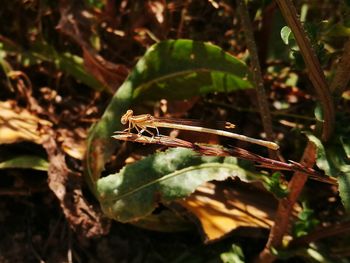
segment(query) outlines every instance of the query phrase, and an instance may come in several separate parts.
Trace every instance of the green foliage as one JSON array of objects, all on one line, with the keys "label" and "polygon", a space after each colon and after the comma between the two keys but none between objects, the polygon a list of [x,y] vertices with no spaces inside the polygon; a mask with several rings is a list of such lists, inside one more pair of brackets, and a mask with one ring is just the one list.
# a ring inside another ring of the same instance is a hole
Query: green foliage
[{"label": "green foliage", "polygon": [[133,164],[127,165],[119,172],[100,179],[97,183],[97,190],[99,199],[104,213],[109,217],[122,222],[130,222],[149,215],[158,205],[158,203],[168,203],[175,200],[186,197],[193,193],[197,187],[207,181],[216,180],[223,180],[231,176],[237,176],[242,180],[247,180],[245,171],[235,164],[235,158],[229,157],[204,157],[189,149],[178,148],[174,148],[164,152],[157,153]]},{"label": "green foliage", "polygon": [[221,256],[220,256],[223,263],[243,263],[245,262],[244,257],[242,250],[239,246],[234,244],[229,251],[226,252],[221,254]]},{"label": "green foliage", "polygon": [[[101,119],[89,132],[86,164],[87,178],[90,187],[100,201],[106,215],[119,221],[126,222],[134,221],[151,214],[160,201],[166,203],[187,196],[195,190],[198,186],[206,181],[223,178],[236,174],[242,177],[245,172],[235,164],[226,162],[231,159],[201,157],[187,150],[176,150],[154,155],[132,165],[126,166],[120,173],[108,176],[99,180],[100,175],[105,163],[113,151],[117,143],[110,138],[114,131],[123,129],[119,121],[121,117],[132,104],[136,103],[140,100],[154,100],[162,98],[173,99],[183,99],[215,92],[228,92],[252,87],[248,79],[249,73],[247,66],[242,62],[213,45],[189,40],[179,40],[165,41],[152,46],[140,60],[126,80],[115,94]],[[169,168],[165,158],[171,164]]]},{"label": "green foliage", "polygon": [[278,172],[274,172],[271,176],[264,176],[264,184],[265,188],[276,196],[276,198],[283,198],[287,196],[288,194],[288,190],[286,185],[281,184],[281,178],[282,174]]},{"label": "green foliage", "polygon": [[315,227],[319,224],[319,220],[316,219],[314,215],[314,210],[310,209],[304,204],[303,210],[299,213],[298,218],[298,220],[294,223],[293,228],[293,235],[296,237],[300,237],[307,234],[311,231],[315,229]]},{"label": "green foliage", "polygon": [[280,31],[282,41],[286,44],[284,45],[294,45],[292,46],[296,45],[295,41],[294,36],[291,30],[288,26],[284,26],[281,30],[281,33]]},{"label": "green foliage", "polygon": [[225,52],[220,48],[211,44],[182,39],[183,40],[169,40],[161,42],[149,48],[145,55],[138,62],[127,80],[132,87],[133,91],[133,98],[136,100],[156,100],[164,98],[171,99],[186,99],[194,96],[203,95],[216,92],[231,92],[240,89],[253,88],[249,80],[249,70],[245,64],[239,60]]},{"label": "green foliage", "polygon": [[47,171],[48,169],[49,164],[47,160],[42,158],[38,156],[30,155],[20,155],[1,162],[0,163],[0,169],[14,168],[27,169],[31,169],[43,171]]},{"label": "green foliage", "polygon": [[296,68],[301,69],[305,66],[304,63],[303,59],[300,53],[299,48],[296,42],[294,35],[291,30],[288,26],[284,26],[281,30],[281,37],[284,43],[289,47],[290,51],[290,57],[294,63],[296,67]]},{"label": "green foliage", "polygon": [[[25,180],[19,180],[20,169],[31,169],[48,172],[49,187],[58,196],[58,202],[48,203],[44,192],[29,198],[6,198],[1,206],[7,211],[0,217],[3,222],[13,219],[12,213],[30,211],[26,225],[36,222],[37,213],[31,203],[42,198],[49,209],[39,209],[39,217],[50,223],[41,213],[55,211],[59,203],[76,236],[86,233],[94,235],[107,231],[99,213],[87,206],[76,176],[69,175],[81,172],[80,162],[72,159],[66,147],[82,146],[87,124],[95,121],[104,105],[109,104],[102,117],[89,130],[84,167],[88,183],[109,218],[134,224],[114,224],[112,231],[118,228],[117,238],[104,237],[102,242],[90,241],[94,259],[85,245],[79,253],[72,253],[73,261],[101,261],[97,253],[109,261],[168,262],[245,262],[243,250],[247,260],[254,258],[267,239],[264,231],[257,239],[255,225],[248,232],[241,228],[234,232],[234,240],[216,239],[214,244],[200,244],[199,238],[191,233],[163,234],[140,230],[133,226],[160,231],[186,231],[196,226],[187,219],[195,217],[202,226],[203,236],[209,233],[207,226],[226,226],[226,218],[234,219],[235,211],[264,201],[259,195],[260,191],[237,191],[233,203],[231,192],[223,187],[249,187],[249,184],[216,184],[215,195],[205,194],[207,202],[201,209],[211,206],[208,214],[202,216],[189,210],[185,216],[176,209],[184,203],[175,202],[187,197],[207,181],[220,180],[233,176],[250,183],[253,168],[240,166],[233,157],[208,157],[187,149],[176,148],[152,154],[153,147],[136,145],[150,156],[124,167],[117,173],[102,172],[119,144],[112,136],[114,131],[123,129],[119,119],[130,107],[137,113],[146,106],[151,108],[157,100],[185,100],[196,97],[186,104],[186,109],[193,107],[189,114],[199,112],[205,103],[205,110],[222,117],[238,111],[245,113],[234,118],[240,131],[257,134],[261,123],[257,119],[259,107],[247,104],[256,94],[250,91],[239,97],[229,93],[253,88],[251,73],[245,64],[219,47],[208,43],[183,39],[162,41],[150,47],[140,59],[111,99],[100,93],[108,90],[123,78],[143,50],[160,39],[183,36],[201,40],[208,40],[247,58],[246,44],[254,39],[244,38],[242,32],[248,29],[239,16],[232,17],[234,10],[220,1],[45,1],[9,1],[1,8],[2,28],[0,35],[0,68],[3,87],[0,100],[7,100],[16,112],[16,106],[49,121],[53,126],[40,122],[37,129],[43,136],[49,134],[57,144],[57,152],[49,141],[36,141],[46,150],[52,165],[70,169],[62,171],[50,169],[48,161],[40,156],[23,154],[32,152],[32,145],[21,141],[10,147],[4,146],[4,158],[0,158],[0,167],[3,173],[4,194],[27,194]],[[350,34],[350,1],[299,1],[296,10],[306,32],[298,32],[298,36],[306,33],[312,47],[302,51],[305,56],[316,54],[317,60],[304,60],[317,69],[311,77],[312,83],[317,90],[313,92],[303,59],[291,29],[283,26],[287,23],[297,32],[286,13],[289,9],[270,0],[257,1],[245,0],[249,10],[257,43],[267,97],[272,107],[274,131],[280,141],[283,157],[297,161],[302,155],[305,139],[300,130],[315,126],[315,119],[310,117],[314,103],[322,106],[315,109],[316,127],[313,134],[307,133],[308,139],[316,145],[316,170],[337,178],[338,186],[317,182],[296,185],[289,194],[296,197],[304,187],[311,193],[318,190],[307,188],[320,185],[334,196],[339,192],[345,208],[350,210],[350,133],[348,113],[349,92],[344,92],[336,109],[345,113],[338,117],[333,138],[325,144],[318,136],[324,125],[323,115],[330,121],[334,115],[330,106],[334,98],[316,87],[324,87],[323,76],[317,76],[319,59],[327,77],[339,76],[336,71],[338,61],[349,61],[340,55]],[[348,254],[349,238],[340,236],[317,239],[307,246],[283,250],[281,244],[272,249],[280,259],[310,262],[332,262],[329,257],[339,257],[333,262],[349,262],[339,256]],[[318,223],[311,209],[306,206],[293,226],[293,237],[299,238],[313,230]],[[18,251],[27,244],[23,234],[22,219],[6,230],[2,250],[13,247]],[[266,188],[279,199],[288,196],[285,178],[278,172],[262,177]],[[342,209],[327,201],[322,207],[322,219],[336,224],[343,219]],[[286,209],[278,214],[269,244],[279,244],[278,238],[288,230],[277,224],[288,217],[288,203]],[[4,134],[7,127],[33,132],[21,120],[0,118],[0,125]],[[56,261],[61,255],[50,251],[50,246],[32,256],[36,260]],[[107,248],[122,244],[132,249],[130,260],[125,259],[118,249],[115,253]],[[31,227],[36,238],[34,246],[40,247],[48,233]],[[49,243],[56,244],[58,240],[71,239],[70,233],[56,237],[55,230]],[[43,190],[36,181],[28,189],[34,192]],[[14,247],[8,241],[7,235],[19,237]],[[125,157],[125,148],[121,147],[115,158]],[[253,159],[254,155],[237,150],[242,156]],[[19,151],[19,155],[7,155],[7,149]],[[259,219],[260,209],[248,210]],[[273,213],[268,205],[266,213],[271,220]],[[170,114],[174,105],[170,102],[166,105]],[[267,155],[267,150],[259,148],[259,155]],[[54,156],[68,153],[66,160]],[[303,158],[314,158],[306,150]],[[90,90],[85,94],[76,94],[85,88]],[[346,77],[341,78],[344,88],[348,81]],[[17,256],[10,248],[6,255]],[[222,236],[232,230],[223,228]],[[17,261],[2,255],[5,261]],[[337,57],[328,61],[330,53]],[[217,203],[226,209],[214,208]],[[47,180],[41,176],[41,183]],[[342,90],[340,83],[336,88]]]},{"label": "green foliage", "polygon": [[[293,61],[296,68],[301,70],[305,68],[304,61],[300,52],[293,33],[288,26],[284,26],[280,32],[281,38],[284,43],[290,50],[290,57]],[[317,26],[310,23],[305,23],[305,30],[310,40],[312,46],[317,56],[320,61],[321,65],[328,63],[329,56],[326,51],[323,43],[319,41],[320,36],[319,35],[319,30],[320,26],[318,24]]]},{"label": "green foliage", "polygon": [[324,146],[321,140],[314,135],[310,133],[306,133],[309,140],[314,143],[317,149],[316,158],[316,163],[318,167],[324,171],[327,175],[335,177],[338,179],[339,187],[339,191],[342,202],[345,208],[349,211],[350,207],[350,189],[349,185],[350,175],[350,162],[348,157],[350,132],[350,128],[342,123],[347,123],[348,119],[341,116],[339,116],[337,122],[338,126],[335,131],[333,138]]},{"label": "green foliage", "polygon": [[98,8],[99,9],[103,8],[103,7],[105,4],[105,2],[101,0],[86,0],[87,4],[91,6],[92,7]]},{"label": "green foliage", "polygon": [[[83,63],[84,63],[83,58],[68,52],[61,53],[56,51],[54,47],[43,41],[36,41],[29,49],[25,50],[21,50],[16,46],[12,46],[8,44],[0,42],[0,54],[2,53],[5,54],[15,52],[20,54],[19,58],[21,62],[24,66],[28,66],[38,64],[45,62],[49,62],[55,64],[58,69],[64,72],[69,75],[73,76],[76,80],[81,82],[85,84],[89,87],[96,90],[101,91],[107,89],[90,74],[86,72]],[[0,58],[0,62],[6,73],[5,67],[4,60]],[[2,57],[5,55],[0,55]]]},{"label": "green foliage", "polygon": [[143,103],[148,100],[154,100],[162,98],[169,99],[185,99],[209,93],[222,92],[231,92],[240,89],[251,88],[252,86],[249,80],[249,71],[247,66],[241,61],[226,53],[218,47],[210,44],[188,40],[180,39],[161,42],[152,46],[140,60],[128,77],[115,94],[100,120],[90,131],[88,141],[86,164],[87,179],[91,189],[96,193],[95,185],[105,164],[114,150],[118,143],[110,137],[114,131],[124,129],[119,121],[122,115],[134,104],[139,103],[142,98]]}]

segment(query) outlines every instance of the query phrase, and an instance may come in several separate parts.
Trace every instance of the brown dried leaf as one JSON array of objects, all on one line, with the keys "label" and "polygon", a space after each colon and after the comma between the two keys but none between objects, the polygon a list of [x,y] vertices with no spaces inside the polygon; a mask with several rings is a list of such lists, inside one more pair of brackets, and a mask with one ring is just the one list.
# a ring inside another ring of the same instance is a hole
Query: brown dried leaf
[{"label": "brown dried leaf", "polygon": [[190,213],[194,215],[199,222],[204,236],[205,242],[211,242],[221,238],[240,227],[263,228],[270,228],[273,223],[273,219],[275,215],[275,210],[277,206],[277,200],[269,193],[262,188],[254,184],[248,184],[240,182],[239,184],[235,184],[233,188],[227,188],[224,184],[218,183],[219,184],[208,183],[198,188],[194,194],[179,203],[187,209]]},{"label": "brown dried leaf", "polygon": [[80,4],[63,1],[60,8],[61,18],[57,28],[58,30],[67,35],[81,47],[83,51],[84,65],[86,70],[94,76],[99,81],[113,93],[119,85],[123,82],[129,72],[126,66],[119,64],[115,64],[106,60],[101,56],[98,53],[92,46],[89,41],[90,36],[94,22],[88,17],[91,17],[86,9],[82,11],[82,7]]},{"label": "brown dried leaf", "polygon": [[110,224],[109,220],[104,217],[99,209],[88,203],[83,194],[82,189],[82,177],[80,173],[74,172],[67,167],[64,154],[60,150],[54,138],[56,137],[55,131],[47,129],[47,132],[52,136],[48,136],[46,141],[43,142],[43,146],[47,152],[49,161],[48,180],[49,189],[51,189],[58,199],[63,212],[70,225],[78,235],[90,237],[94,237],[106,234],[109,230]]},{"label": "brown dried leaf", "polygon": [[41,119],[31,113],[26,109],[18,107],[15,101],[6,101],[0,102],[0,144],[9,144],[18,142],[23,141],[31,141],[36,143],[41,144],[45,136],[40,130],[40,126],[52,126],[52,123],[46,120]]},{"label": "brown dried leaf", "polygon": [[128,73],[128,69],[124,65],[116,64],[110,62],[106,60],[91,48],[87,48],[83,46],[83,53],[84,63],[85,69],[95,77],[99,81],[105,86],[109,88],[110,90],[115,91],[124,80]]}]

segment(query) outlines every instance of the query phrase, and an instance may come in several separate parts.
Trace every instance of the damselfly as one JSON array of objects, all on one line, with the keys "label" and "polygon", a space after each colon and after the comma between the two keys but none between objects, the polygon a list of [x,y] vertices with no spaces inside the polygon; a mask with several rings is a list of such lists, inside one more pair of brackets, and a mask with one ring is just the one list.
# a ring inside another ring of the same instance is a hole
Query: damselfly
[{"label": "damselfly", "polygon": [[[158,128],[162,127],[164,128],[168,128],[191,131],[213,134],[226,137],[232,138],[251,143],[256,144],[275,150],[279,149],[279,145],[273,142],[253,138],[235,133],[230,132],[222,130],[214,129],[207,128],[195,125],[196,123],[190,120],[181,120],[166,118],[158,118],[151,115],[150,114],[134,115],[132,110],[128,110],[121,118],[121,123],[125,125],[128,124],[128,128],[126,129],[130,134],[131,129],[135,128],[140,135],[144,132],[148,133],[154,137],[154,133],[148,130],[148,128],[152,128],[156,130],[157,136],[161,136],[160,135]],[[226,122],[225,128],[233,128],[234,124]]]}]

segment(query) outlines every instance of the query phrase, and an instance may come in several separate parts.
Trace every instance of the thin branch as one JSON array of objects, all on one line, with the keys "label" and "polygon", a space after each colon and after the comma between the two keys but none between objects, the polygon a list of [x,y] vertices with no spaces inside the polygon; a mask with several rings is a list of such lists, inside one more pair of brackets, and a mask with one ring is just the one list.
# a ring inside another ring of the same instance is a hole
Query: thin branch
[{"label": "thin branch", "polygon": [[[266,136],[269,141],[273,141],[274,139],[273,131],[272,126],[271,115],[264,86],[264,84],[261,69],[259,62],[258,54],[253,33],[253,29],[250,20],[248,11],[244,0],[236,0],[238,11],[241,18],[241,22],[244,30],[247,46],[250,55],[252,68],[253,68],[253,76],[256,88],[257,94],[258,103],[263,125]],[[277,158],[276,152],[269,150],[269,156],[273,158]]]},{"label": "thin branch", "polygon": [[189,148],[200,153],[200,154],[212,156],[233,156],[242,159],[251,161],[259,164],[260,167],[276,170],[286,170],[290,171],[301,172],[311,179],[333,185],[338,183],[331,177],[321,175],[311,168],[299,163],[290,160],[289,163],[279,161],[261,156],[238,147],[223,148],[216,145],[204,145],[191,142],[176,138],[172,138],[168,136],[160,136],[150,137],[142,135],[125,132],[116,132],[116,135],[111,137],[118,140],[136,142],[146,144],[156,144],[171,147],[178,147]]},{"label": "thin branch", "polygon": [[[270,263],[277,259],[275,255],[271,253],[271,248],[279,248],[282,243],[283,237],[288,231],[288,227],[290,223],[291,214],[293,207],[297,201],[300,194],[307,180],[308,176],[305,172],[296,172],[289,183],[288,186],[289,193],[287,197],[280,200],[278,207],[274,224],[270,231],[269,239],[264,249],[259,256],[255,261],[255,263]],[[316,149],[314,143],[308,142],[301,160],[301,164],[305,167],[311,167],[315,164]]]}]

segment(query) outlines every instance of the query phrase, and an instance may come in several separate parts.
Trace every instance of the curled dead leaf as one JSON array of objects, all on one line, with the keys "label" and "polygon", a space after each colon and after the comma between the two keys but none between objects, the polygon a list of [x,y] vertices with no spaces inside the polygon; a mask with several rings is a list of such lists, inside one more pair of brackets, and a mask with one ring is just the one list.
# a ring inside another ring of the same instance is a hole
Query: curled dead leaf
[{"label": "curled dead leaf", "polygon": [[9,144],[18,142],[23,141],[31,141],[36,143],[41,144],[45,138],[44,133],[39,129],[43,126],[47,126],[51,127],[52,123],[46,120],[41,119],[27,110],[18,106],[15,101],[8,100],[0,102],[0,144]]}]

